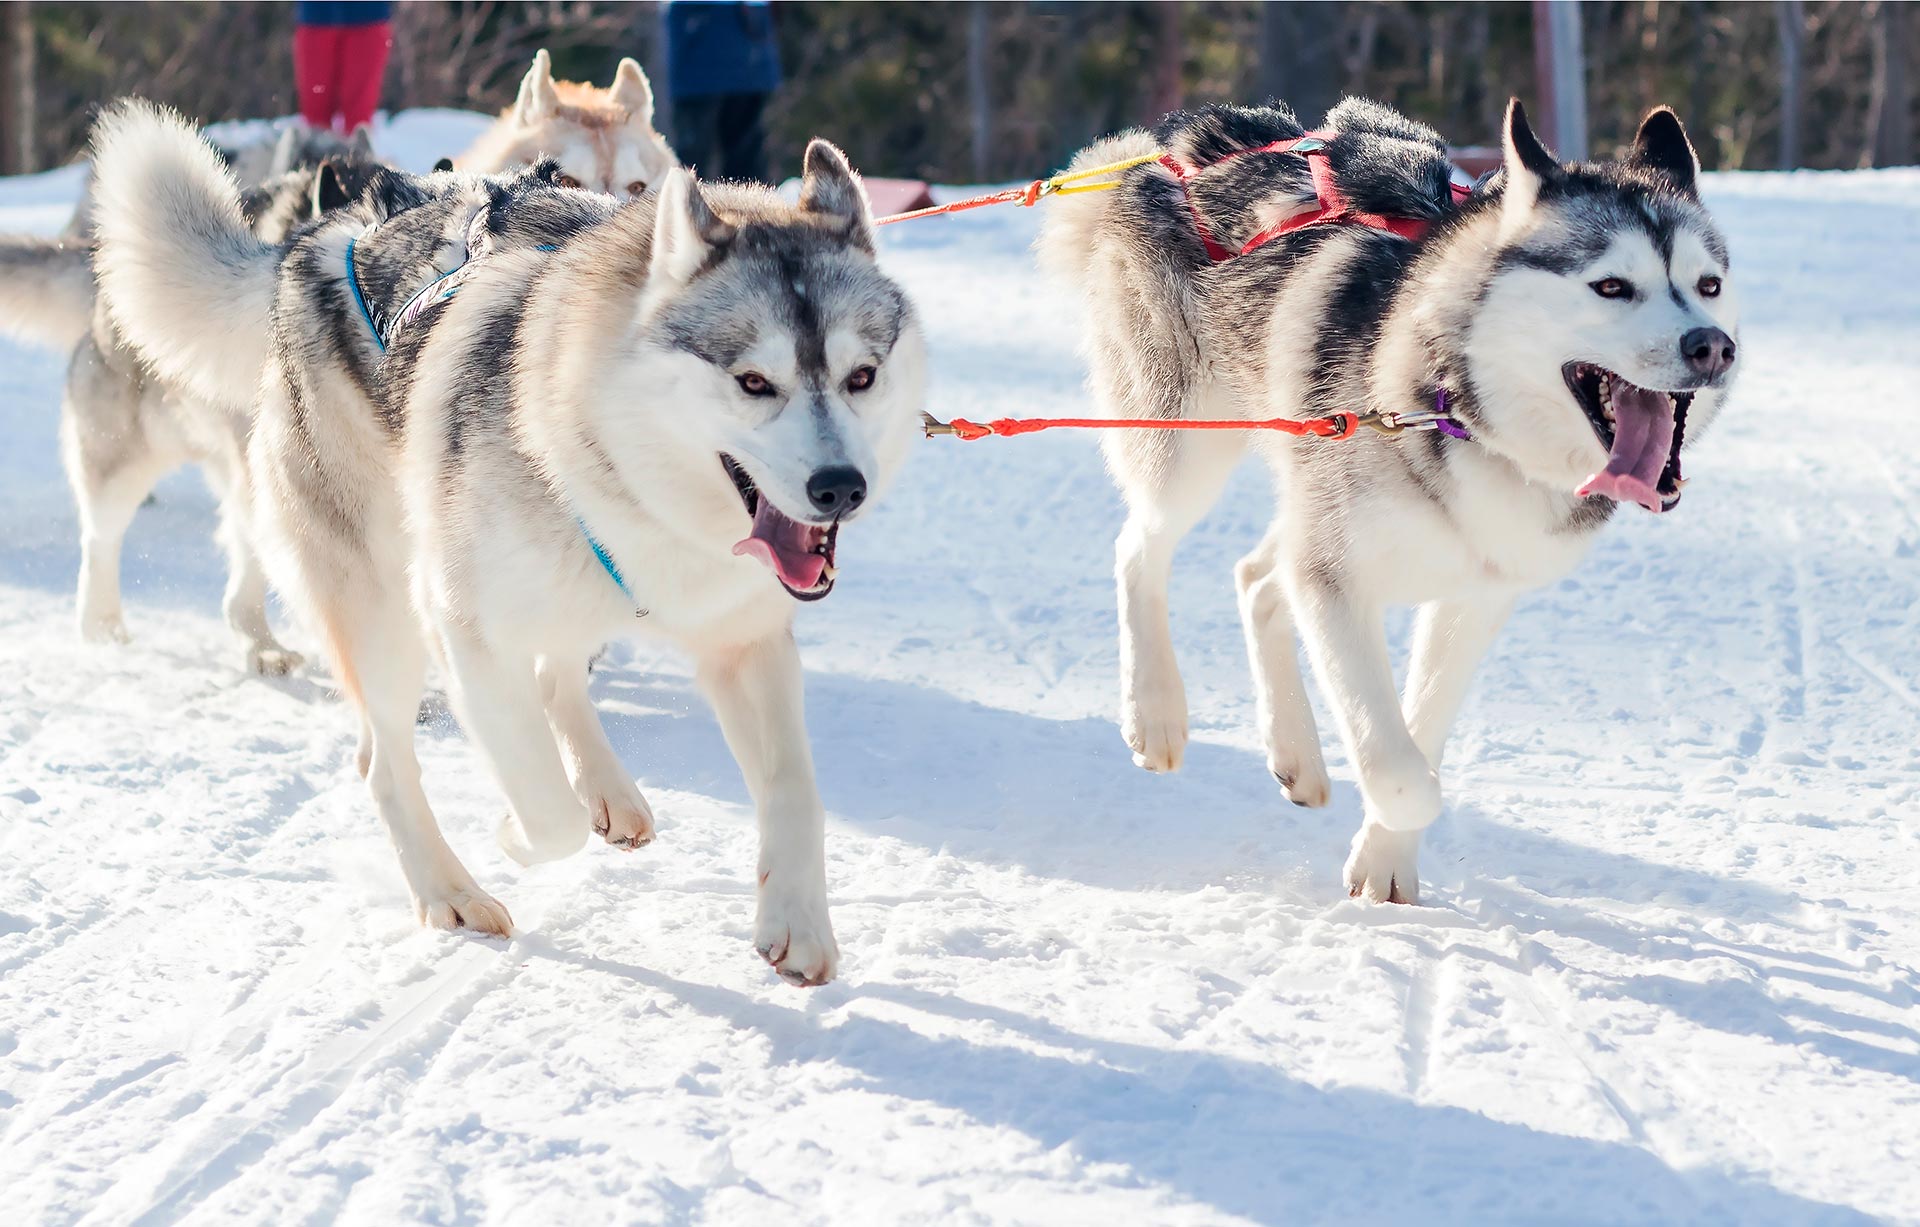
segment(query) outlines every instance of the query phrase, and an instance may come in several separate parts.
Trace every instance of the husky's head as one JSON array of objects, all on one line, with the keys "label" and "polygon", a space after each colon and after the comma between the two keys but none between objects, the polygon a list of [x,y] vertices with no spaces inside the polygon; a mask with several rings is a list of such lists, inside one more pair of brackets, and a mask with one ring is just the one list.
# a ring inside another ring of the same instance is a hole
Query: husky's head
[{"label": "husky's head", "polygon": [[680,516],[683,529],[763,562],[796,600],[819,600],[835,584],[837,532],[866,511],[897,469],[917,429],[923,396],[924,360],[919,325],[904,294],[876,265],[870,204],[842,152],[817,139],[807,148],[798,204],[788,205],[768,189],[745,185],[701,185],[688,170],[671,171],[655,199],[635,354],[612,396],[646,402],[646,410],[608,403],[608,415],[639,411],[665,418],[647,432],[655,456],[646,466],[654,482],[692,480],[677,497],[662,488],[661,514]]},{"label": "husky's head", "polygon": [[631,198],[656,187],[679,160],[654,125],[654,99],[648,78],[632,58],[621,60],[612,86],[603,90],[592,85],[554,80],[548,53],[542,48],[521,83],[516,102],[501,115],[497,143],[490,142],[493,165],[474,168],[490,171],[551,157],[559,163],[562,184]]},{"label": "husky's head", "polygon": [[[1698,197],[1696,157],[1678,117],[1663,107],[1646,116],[1629,157],[1616,163],[1561,165],[1537,140],[1517,99],[1510,104],[1503,139],[1504,163],[1476,224],[1493,238],[1484,282],[1465,320],[1462,348],[1477,433],[1536,481],[1664,512],[1681,499],[1681,447],[1716,415],[1736,366],[1737,302],[1727,246]],[[1473,288],[1455,286],[1455,293],[1473,299]]]}]

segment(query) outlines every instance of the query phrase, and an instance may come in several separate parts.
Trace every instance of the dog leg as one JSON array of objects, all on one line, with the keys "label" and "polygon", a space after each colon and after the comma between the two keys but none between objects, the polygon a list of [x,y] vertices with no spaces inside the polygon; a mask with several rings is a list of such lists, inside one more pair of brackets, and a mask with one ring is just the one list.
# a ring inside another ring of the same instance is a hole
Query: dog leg
[{"label": "dog leg", "polygon": [[451,681],[450,694],[462,725],[478,746],[508,798],[510,812],[497,830],[502,850],[525,866],[560,859],[581,849],[589,831],[586,809],[575,795],[562,765],[532,659],[518,655],[504,655],[463,627],[443,625],[442,634]]},{"label": "dog leg", "polygon": [[121,549],[125,535],[141,504],[175,461],[146,451],[141,439],[129,440],[129,452],[115,458],[120,463],[103,471],[83,468],[85,461],[69,463],[69,472],[78,507],[81,530],[81,561],[77,594],[78,626],[82,638],[91,643],[128,642],[130,638],[123,619],[120,582]]},{"label": "dog leg", "polygon": [[631,850],[651,843],[655,833],[653,814],[648,803],[611,746],[588,692],[589,675],[588,660],[542,656],[535,669],[546,704],[547,716],[579,800],[584,804],[594,831],[613,846]]},{"label": "dog leg", "polygon": [[1235,566],[1235,578],[1240,610],[1255,684],[1258,716],[1266,744],[1269,770],[1280,781],[1290,801],[1303,806],[1323,806],[1329,800],[1330,786],[1315,721],[1298,662],[1293,622],[1280,566],[1284,538],[1277,523],[1264,540]]},{"label": "dog leg", "polygon": [[[1436,774],[1440,766],[1447,733],[1470,684],[1474,671],[1511,610],[1511,597],[1502,596],[1478,602],[1433,602],[1422,607],[1418,615],[1403,707],[1410,736]],[[1368,819],[1355,839],[1344,871],[1350,893],[1377,901],[1419,903],[1417,856],[1422,830],[1392,830]]]},{"label": "dog leg", "polygon": [[291,672],[302,663],[301,655],[280,645],[270,629],[266,612],[268,581],[254,545],[248,520],[249,495],[243,458],[238,453],[230,458],[210,457],[204,466],[220,498],[219,539],[228,557],[229,575],[223,599],[223,612],[230,627],[245,644],[245,664],[248,671],[266,676],[280,676]]},{"label": "dog leg", "polygon": [[1314,664],[1338,717],[1357,770],[1365,809],[1365,825],[1350,857],[1347,872],[1350,893],[1381,901],[1418,899],[1414,862],[1419,832],[1439,815],[1441,798],[1436,774],[1408,731],[1394,688],[1380,608],[1354,600],[1310,561],[1295,570],[1293,600]]},{"label": "dog leg", "polygon": [[482,889],[446,843],[424,794],[414,744],[414,720],[426,673],[425,649],[409,609],[379,597],[372,608],[354,616],[322,618],[340,684],[361,709],[365,779],[394,845],[420,922],[441,929],[466,928],[503,937],[511,935],[512,921],[505,907]]},{"label": "dog leg", "polygon": [[1417,620],[1403,707],[1410,734],[1436,772],[1441,764],[1446,739],[1478,666],[1512,610],[1512,597],[1500,596],[1477,602],[1452,601],[1434,602],[1421,607]]},{"label": "dog leg", "polygon": [[1120,629],[1121,729],[1136,764],[1153,772],[1175,771],[1181,766],[1188,737],[1188,709],[1171,635],[1167,591],[1174,554],[1180,540],[1214,505],[1244,447],[1237,438],[1161,440],[1158,457],[1134,456],[1131,464],[1121,448],[1155,446],[1130,440],[1107,451],[1128,503],[1130,513],[1116,543],[1116,580]]},{"label": "dog leg", "polygon": [[824,810],[817,791],[804,721],[801,664],[790,632],[782,633],[735,649],[703,656],[698,663],[699,682],[712,705],[756,805],[761,833],[754,946],[784,979],[799,985],[820,985],[835,977],[839,955],[828,912],[824,863]]}]

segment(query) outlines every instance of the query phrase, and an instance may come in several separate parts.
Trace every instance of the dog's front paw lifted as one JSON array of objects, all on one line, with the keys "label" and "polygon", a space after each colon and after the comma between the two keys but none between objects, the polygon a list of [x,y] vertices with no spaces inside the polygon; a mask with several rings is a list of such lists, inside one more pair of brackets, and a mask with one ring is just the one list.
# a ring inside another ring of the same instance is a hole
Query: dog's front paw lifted
[{"label": "dog's front paw lifted", "polygon": [[594,830],[605,842],[614,847],[630,851],[649,845],[655,837],[654,819],[649,806],[637,792],[627,799],[595,798],[587,803]]},{"label": "dog's front paw lifted", "polygon": [[763,890],[759,905],[754,938],[756,950],[782,978],[797,986],[819,986],[833,979],[837,971],[839,952],[833,934],[824,897],[810,900],[771,898]]},{"label": "dog's front paw lifted", "polygon": [[1417,857],[1422,832],[1392,830],[1368,821],[1355,837],[1345,868],[1345,879],[1350,897],[1366,899],[1371,902],[1387,902],[1417,905],[1419,901]]},{"label": "dog's front paw lifted", "polygon": [[1188,717],[1184,694],[1179,691],[1159,691],[1123,696],[1121,718],[1123,737],[1133,753],[1133,760],[1137,766],[1158,773],[1177,771],[1181,766],[1189,736]]}]

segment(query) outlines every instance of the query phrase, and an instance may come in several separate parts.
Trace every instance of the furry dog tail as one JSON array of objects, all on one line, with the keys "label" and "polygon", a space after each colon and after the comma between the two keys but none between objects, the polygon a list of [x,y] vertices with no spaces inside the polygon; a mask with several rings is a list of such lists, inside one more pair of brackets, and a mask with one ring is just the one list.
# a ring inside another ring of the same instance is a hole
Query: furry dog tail
[{"label": "furry dog tail", "polygon": [[252,406],[266,358],[278,252],[255,237],[242,214],[240,187],[217,152],[177,113],[141,100],[127,100],[103,113],[94,131],[96,264],[101,294],[116,324],[155,369],[212,401],[239,407]]},{"label": "furry dog tail", "polygon": [[51,347],[70,349],[89,329],[94,311],[95,289],[88,248],[83,242],[43,238],[0,236],[0,333]]}]

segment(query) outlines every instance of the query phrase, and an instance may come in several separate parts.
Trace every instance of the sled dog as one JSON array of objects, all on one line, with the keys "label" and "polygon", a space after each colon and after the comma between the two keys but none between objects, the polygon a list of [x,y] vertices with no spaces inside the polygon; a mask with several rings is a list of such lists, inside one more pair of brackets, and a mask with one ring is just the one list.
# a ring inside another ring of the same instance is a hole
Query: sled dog
[{"label": "sled dog", "polygon": [[503,171],[551,157],[558,161],[562,185],[633,198],[658,185],[679,160],[653,124],[654,98],[648,79],[635,60],[625,57],[618,66],[613,84],[604,90],[590,85],[553,79],[548,53],[542,48],[522,82],[516,99],[454,164],[457,169],[480,172]]},{"label": "sled dog", "polygon": [[412,729],[430,656],[447,670],[454,708],[509,798],[500,843],[522,864],[568,855],[595,833],[620,848],[649,843],[655,816],[607,740],[587,693],[587,658],[614,635],[656,634],[687,647],[756,803],[761,833],[755,947],[789,981],[815,985],[833,977],[838,957],[825,895],[823,823],[802,713],[800,663],[790,629],[797,603],[825,598],[836,584],[838,535],[870,507],[916,434],[925,360],[911,305],[877,267],[867,198],[841,152],[822,140],[809,146],[797,205],[755,185],[703,185],[674,169],[657,191],[625,203],[539,181],[546,165],[506,186],[454,173],[429,177],[434,193],[396,209],[388,180],[276,250],[241,225],[230,180],[179,122],[139,104],[106,115],[96,137],[102,187],[100,273],[113,313],[150,362],[227,401],[258,400],[249,464],[276,587],[305,612],[362,719],[361,764],[422,921],[506,934],[512,921],[445,844],[421,786]]},{"label": "sled dog", "polygon": [[[89,238],[0,240],[0,299],[6,300],[8,323],[36,320],[37,339],[72,345],[61,415],[61,454],[78,509],[83,542],[76,613],[82,637],[92,642],[127,641],[119,577],[122,542],[136,512],[161,476],[187,462],[199,464],[220,501],[220,538],[228,558],[229,578],[222,607],[229,625],[243,641],[246,667],[259,673],[283,674],[300,659],[277,642],[267,624],[265,580],[247,531],[243,469],[249,423],[245,406],[225,406],[193,396],[177,383],[154,377],[124,342],[96,300]],[[216,150],[230,166],[269,172],[266,182],[243,193],[242,215],[261,242],[278,243],[299,224],[354,197],[376,167],[364,128],[351,141],[295,126],[265,150]],[[93,189],[91,180],[77,217],[91,216]]]},{"label": "sled dog", "polygon": [[[1726,243],[1697,195],[1697,157],[1672,110],[1652,111],[1624,162],[1562,165],[1537,140],[1517,99],[1505,116],[1502,169],[1455,206],[1439,135],[1378,105],[1349,99],[1334,110],[1306,152],[1263,149],[1306,135],[1286,108],[1208,107],[1094,144],[1074,160],[1078,169],[1164,149],[1165,157],[1128,172],[1118,191],[1065,198],[1052,207],[1039,246],[1054,273],[1085,291],[1091,395],[1107,415],[1137,418],[1313,416],[1382,413],[1441,419],[1445,428],[1300,440],[1259,432],[1128,432],[1109,435],[1105,454],[1130,511],[1117,543],[1122,733],[1143,768],[1176,770],[1188,737],[1186,702],[1170,636],[1166,589],[1175,545],[1213,504],[1243,448],[1254,447],[1278,477],[1278,518],[1235,573],[1269,767],[1296,804],[1324,805],[1330,785],[1294,650],[1296,624],[1356,766],[1365,814],[1344,871],[1352,895],[1416,903],[1419,837],[1442,808],[1438,770],[1447,733],[1480,660],[1519,594],[1567,574],[1620,503],[1663,513],[1681,501],[1681,447],[1715,418],[1734,374],[1737,303]],[[1284,230],[1289,218],[1326,205],[1313,180],[1316,157],[1356,212],[1407,222],[1410,236],[1354,221]],[[1405,694],[1397,696],[1382,623],[1387,604],[1419,605]]]}]

